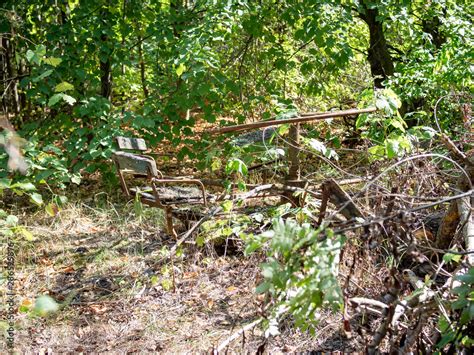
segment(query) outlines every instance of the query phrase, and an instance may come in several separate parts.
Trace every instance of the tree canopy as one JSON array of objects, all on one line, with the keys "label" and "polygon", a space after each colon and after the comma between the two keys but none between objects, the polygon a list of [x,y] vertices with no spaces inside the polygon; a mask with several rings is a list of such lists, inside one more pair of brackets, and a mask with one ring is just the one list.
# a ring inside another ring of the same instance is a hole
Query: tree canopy
[{"label": "tree canopy", "polygon": [[[402,317],[405,311],[422,312],[421,303],[442,297],[451,314],[437,313],[437,327],[448,332],[433,349],[469,347],[468,325],[473,319],[472,290],[472,265],[460,276],[449,269],[460,288],[438,290],[437,298],[427,290],[435,281],[422,282],[401,267],[417,237],[406,231],[419,223],[404,217],[406,211],[413,214],[425,208],[435,213],[439,206],[451,202],[436,233],[440,240],[431,251],[445,254],[435,261],[432,253],[424,262],[437,266],[434,281],[445,266],[460,263],[462,251],[449,250],[454,233],[468,233],[470,215],[464,205],[472,191],[472,106],[474,42],[472,2],[464,0],[71,0],[4,0],[0,8],[0,89],[3,109],[0,118],[0,174],[0,193],[7,189],[16,196],[27,196],[32,204],[45,207],[45,213],[53,218],[66,203],[66,190],[80,185],[83,179],[100,176],[105,186],[119,186],[112,161],[117,136],[144,138],[154,155],[159,149],[168,161],[189,162],[188,172],[204,171],[219,177],[225,187],[224,196],[235,187],[243,191],[252,165],[279,164],[273,176],[284,175],[296,185],[277,187],[290,204],[281,203],[266,215],[257,212],[223,222],[216,219],[213,227],[203,226],[209,235],[218,230],[221,236],[235,235],[246,243],[241,253],[247,256],[258,250],[264,257],[261,282],[256,291],[268,295],[267,336],[276,334],[282,313],[291,312],[296,325],[310,330],[319,308],[327,305],[340,310],[350,304],[347,291],[353,267],[349,269],[344,291],[336,274],[342,251],[366,257],[372,248],[385,257],[393,284],[384,281],[389,301],[376,314],[383,317]],[[218,128],[257,121],[288,119],[302,114],[368,108],[344,117],[337,127],[322,124],[301,138],[297,126],[283,125],[259,132],[257,148],[246,146],[256,136],[229,137]],[[297,173],[291,178],[299,153],[304,160],[308,151],[318,156],[307,176],[321,178],[321,193],[306,193]],[[351,197],[362,200],[367,212],[365,216],[332,178],[341,177],[372,179]],[[13,213],[8,215],[0,208],[0,232],[9,237],[20,234],[29,239],[34,238]],[[419,323],[408,322],[400,341],[412,345],[426,319],[420,314]],[[417,289],[416,296],[399,302],[400,277]],[[332,193],[343,200],[343,206],[327,218],[326,209]],[[366,350],[371,353],[388,332],[381,324]],[[358,228],[367,238],[346,244],[347,232]],[[222,202],[221,210],[228,214],[246,198]],[[140,219],[144,211],[137,191],[133,206]],[[340,212],[354,218],[345,224],[332,217]],[[343,168],[336,164],[340,147],[348,165]],[[298,202],[309,196],[319,201],[305,208]],[[373,303],[352,297],[357,307],[373,307]],[[56,311],[58,306],[46,297],[39,302]],[[284,136],[285,148],[272,143]],[[425,169],[437,178],[419,177]],[[351,327],[344,309],[344,329]],[[361,164],[374,169],[360,174]],[[194,244],[201,246],[206,238],[200,236]],[[250,224],[261,223],[258,234]],[[433,147],[433,137],[440,138],[439,146]],[[153,157],[144,159],[154,168]],[[301,144],[301,153],[290,149]],[[418,206],[437,199],[442,202]],[[286,154],[290,160],[281,163]],[[171,259],[174,286],[173,255]]]}]

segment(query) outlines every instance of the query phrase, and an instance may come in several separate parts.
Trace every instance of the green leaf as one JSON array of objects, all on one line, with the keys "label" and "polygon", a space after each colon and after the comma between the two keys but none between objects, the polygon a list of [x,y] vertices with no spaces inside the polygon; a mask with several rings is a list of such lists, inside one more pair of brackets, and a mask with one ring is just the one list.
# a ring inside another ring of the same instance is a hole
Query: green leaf
[{"label": "green leaf", "polygon": [[14,184],[9,188],[13,189],[17,189],[25,191],[32,191],[36,190],[36,188],[34,184],[30,182],[24,183],[19,182]]},{"label": "green leaf", "polygon": [[[62,195],[58,196],[57,197],[56,201],[60,206],[64,206],[68,201],[68,198],[66,196]],[[79,184],[80,182],[80,176],[78,176],[79,180]],[[71,179],[72,181],[72,178]]]},{"label": "green leaf", "polygon": [[398,156],[400,152],[399,141],[395,139],[387,139],[386,142],[387,157],[390,158],[394,158]]},{"label": "green leaf", "polygon": [[237,158],[233,158],[232,157],[226,165],[226,166],[225,170],[227,174],[230,174],[234,172],[239,173],[242,175],[247,175],[248,173],[248,169],[245,163],[241,160]]},{"label": "green leaf", "polygon": [[179,78],[182,74],[183,74],[186,69],[186,66],[182,63],[180,63],[178,67],[176,69],[176,73]]},{"label": "green leaf", "polygon": [[58,66],[62,61],[62,59],[54,57],[44,58],[44,63],[50,65],[54,67]]},{"label": "green leaf", "polygon": [[37,298],[35,303],[34,310],[35,313],[43,317],[53,312],[54,312],[58,311],[59,307],[58,303],[52,298],[50,296],[44,295]]},{"label": "green leaf", "polygon": [[290,125],[288,124],[283,124],[285,125],[281,125],[278,129],[278,135],[280,135],[280,136],[284,135],[289,131]]},{"label": "green leaf", "polygon": [[457,263],[461,260],[462,256],[459,254],[454,254],[447,252],[443,257],[443,261],[446,263],[451,263],[449,262],[453,261]]},{"label": "green leaf", "polygon": [[5,178],[0,178],[0,189],[3,189],[10,188],[11,183],[11,179]]},{"label": "green leaf", "polygon": [[388,102],[385,98],[382,97],[377,99],[375,104],[377,109],[385,111],[385,113],[390,114],[391,112],[390,106]]},{"label": "green leaf", "polygon": [[53,70],[47,70],[37,77],[32,79],[32,81],[36,83],[49,76],[53,73]]},{"label": "green leaf", "polygon": [[385,147],[381,145],[378,145],[368,148],[368,152],[369,152],[371,156],[369,157],[372,159],[380,159],[384,157],[385,155]]},{"label": "green leaf", "polygon": [[45,210],[48,215],[52,217],[56,216],[59,211],[58,207],[57,205],[53,203],[50,203],[46,205]]},{"label": "green leaf", "polygon": [[24,236],[27,241],[33,241],[35,239],[32,233],[25,228],[21,227],[22,228],[18,228],[17,232]]},{"label": "green leaf", "polygon": [[55,87],[55,92],[63,92],[71,90],[74,90],[74,86],[71,84],[67,82],[63,81]]},{"label": "green leaf", "polygon": [[222,209],[223,207],[223,212],[230,212],[232,210],[233,206],[233,202],[229,200],[230,201],[226,201],[221,204]]},{"label": "green leaf", "polygon": [[68,95],[64,94],[63,93],[62,99],[68,103],[69,105],[73,105],[77,100],[74,98]]},{"label": "green leaf", "polygon": [[372,116],[368,114],[360,114],[356,121],[356,129],[359,129],[366,125],[370,120],[370,119]]},{"label": "green leaf", "polygon": [[390,125],[401,130],[403,132],[405,132],[404,122],[405,121],[395,118],[389,121]]},{"label": "green leaf", "polygon": [[18,223],[18,217],[14,215],[8,215],[5,221],[7,227],[13,227],[17,225]]},{"label": "green leaf", "polygon": [[51,107],[58,103],[63,97],[65,95],[60,93],[61,94],[56,94],[51,97],[48,102],[48,106]]},{"label": "green leaf", "polygon": [[35,56],[35,51],[34,53],[31,49],[27,50],[26,55],[27,61],[31,63],[33,60]]},{"label": "green leaf", "polygon": [[246,256],[250,255],[250,254],[259,249],[263,246],[262,245],[259,241],[255,240],[252,241],[252,242],[246,245],[245,252],[244,252]]},{"label": "green leaf", "polygon": [[35,192],[30,195],[30,200],[37,205],[40,206],[43,204],[43,199],[41,194]]},{"label": "green leaf", "polygon": [[[81,182],[81,176],[76,174],[71,177],[71,182],[77,185],[79,185]],[[66,200],[67,202],[67,199]]]},{"label": "green leaf", "polygon": [[264,293],[268,291],[270,287],[270,283],[268,282],[264,282],[257,286],[255,293],[260,294]]}]

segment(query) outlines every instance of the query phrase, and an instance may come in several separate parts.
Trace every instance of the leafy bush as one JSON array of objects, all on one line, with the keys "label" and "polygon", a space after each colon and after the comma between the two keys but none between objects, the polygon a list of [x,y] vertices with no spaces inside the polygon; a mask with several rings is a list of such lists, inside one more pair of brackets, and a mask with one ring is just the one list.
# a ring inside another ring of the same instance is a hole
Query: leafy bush
[{"label": "leafy bush", "polygon": [[448,320],[445,316],[441,316],[438,322],[439,328],[442,334],[442,338],[437,345],[438,349],[442,350],[447,344],[451,344],[451,347],[456,348],[458,351],[464,348],[471,348],[474,344],[474,340],[469,329],[472,329],[472,323],[474,320],[474,269],[472,266],[468,271],[463,274],[456,276],[456,281],[461,283],[451,291],[454,299],[449,305],[454,316]]},{"label": "leafy bush", "polygon": [[318,310],[325,306],[334,309],[340,309],[342,294],[337,280],[339,256],[344,241],[343,237],[334,235],[330,229],[319,228],[315,230],[308,224],[299,225],[295,220],[275,219],[272,230],[255,237],[248,238],[247,242],[246,253],[249,254],[257,250],[267,250],[267,260],[262,266],[262,273],[265,281],[257,287],[257,293],[268,293],[272,299],[271,316],[267,324],[268,328],[267,335],[274,335],[278,333],[278,324],[284,314],[289,313],[294,317],[296,325],[304,329],[312,330],[317,323],[319,318]]}]

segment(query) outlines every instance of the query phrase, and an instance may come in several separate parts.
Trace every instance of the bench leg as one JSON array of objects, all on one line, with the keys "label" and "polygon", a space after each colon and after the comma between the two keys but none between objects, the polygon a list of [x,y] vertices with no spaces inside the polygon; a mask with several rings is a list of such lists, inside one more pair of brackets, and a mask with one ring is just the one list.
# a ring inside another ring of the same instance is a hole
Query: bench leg
[{"label": "bench leg", "polygon": [[166,207],[165,210],[165,215],[167,226],[167,232],[171,235],[176,239],[177,239],[177,234],[174,228],[172,218],[173,218],[172,213],[172,208],[170,207]]}]

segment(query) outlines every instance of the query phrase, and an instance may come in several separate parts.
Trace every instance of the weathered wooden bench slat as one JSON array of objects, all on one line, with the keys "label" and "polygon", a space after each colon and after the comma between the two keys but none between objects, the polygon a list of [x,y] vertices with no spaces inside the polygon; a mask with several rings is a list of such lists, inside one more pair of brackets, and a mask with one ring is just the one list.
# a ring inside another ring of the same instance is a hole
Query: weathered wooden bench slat
[{"label": "weathered wooden bench slat", "polygon": [[119,137],[115,137],[118,145],[120,149],[137,150],[143,151],[147,150],[146,144],[144,139],[138,138]]},{"label": "weathered wooden bench slat", "polygon": [[135,174],[147,175],[155,177],[159,175],[157,170],[156,163],[151,157],[147,157],[134,154],[126,152],[118,151],[112,154],[112,159],[117,163],[120,170],[132,170]]},{"label": "weathered wooden bench slat", "polygon": [[[173,225],[173,211],[177,205],[192,205],[199,204],[207,207],[207,198],[205,188],[200,180],[191,178],[164,178],[161,172],[158,171],[156,163],[153,158],[148,156],[121,151],[117,151],[112,154],[112,160],[115,162],[122,189],[128,198],[138,196],[142,202],[148,205],[164,209],[168,232],[177,239],[177,235]],[[138,150],[143,151],[147,149],[144,139],[137,138],[115,137],[120,149]],[[133,187],[129,188],[127,181],[124,177],[124,173],[132,173],[138,177],[141,175],[146,176],[147,181],[151,183],[152,187]],[[167,185],[196,185],[194,189],[182,186],[175,186],[171,187]]]}]

